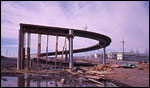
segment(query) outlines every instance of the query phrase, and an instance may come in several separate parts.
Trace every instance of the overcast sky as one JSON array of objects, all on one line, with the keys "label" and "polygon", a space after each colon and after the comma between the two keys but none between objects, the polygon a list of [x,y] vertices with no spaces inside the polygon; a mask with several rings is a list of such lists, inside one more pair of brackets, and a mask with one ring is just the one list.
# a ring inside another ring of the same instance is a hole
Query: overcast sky
[{"label": "overcast sky", "polygon": [[[88,27],[87,31],[90,31],[106,35],[112,39],[111,45],[107,47],[107,52],[116,51],[121,51],[122,49],[122,45],[120,41],[124,38],[126,42],[125,43],[125,51],[135,50],[139,50],[139,52],[143,52],[147,49],[149,49],[149,2],[141,1],[132,1],[134,2],[128,1],[129,2],[121,1],[114,1],[110,2],[106,1],[88,1],[84,2],[78,1],[79,2],[73,1],[68,1],[70,2],[64,1],[58,2],[46,1],[42,2],[36,1],[19,1],[14,1],[16,2],[8,1],[2,1],[1,4],[1,53],[2,55],[6,55],[6,51],[8,51],[8,55],[13,56],[17,56],[17,50],[18,36],[19,24],[22,23],[41,25],[59,27],[71,28],[75,28],[81,30],[85,27],[86,23]],[[74,48],[81,48],[96,44],[98,42],[94,40],[76,37],[74,39]],[[37,34],[32,34],[31,36],[32,40],[31,45],[31,53],[36,53],[37,51]],[[54,51],[55,49],[56,37],[54,36],[50,36],[49,39],[49,51]],[[42,34],[42,52],[45,52],[46,46],[46,36]],[[59,50],[62,50],[64,39],[63,37],[59,37]]]}]

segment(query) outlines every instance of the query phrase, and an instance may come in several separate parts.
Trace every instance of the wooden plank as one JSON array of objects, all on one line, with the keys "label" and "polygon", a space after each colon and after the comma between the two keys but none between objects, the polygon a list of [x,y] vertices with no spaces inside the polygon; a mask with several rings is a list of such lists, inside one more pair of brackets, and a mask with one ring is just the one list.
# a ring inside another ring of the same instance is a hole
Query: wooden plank
[{"label": "wooden plank", "polygon": [[64,50],[66,42],[66,38],[65,36],[65,40],[62,52],[62,55],[60,61],[60,68],[61,66],[64,53]]},{"label": "wooden plank", "polygon": [[104,84],[91,78],[87,79],[93,82],[97,83],[103,86],[104,86]]},{"label": "wooden plank", "polygon": [[90,73],[101,74],[99,75],[104,74],[109,74],[109,72],[103,71],[87,71],[87,73]]},{"label": "wooden plank", "polygon": [[84,77],[95,79],[100,79],[100,77],[98,76],[86,76]]}]

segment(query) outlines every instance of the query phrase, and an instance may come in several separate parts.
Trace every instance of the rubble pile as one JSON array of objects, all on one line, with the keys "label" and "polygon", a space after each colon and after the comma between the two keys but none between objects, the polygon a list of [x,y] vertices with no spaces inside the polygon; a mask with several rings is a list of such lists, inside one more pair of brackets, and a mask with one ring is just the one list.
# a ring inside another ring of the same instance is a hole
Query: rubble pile
[{"label": "rubble pile", "polygon": [[109,64],[100,64],[98,65],[97,65],[90,69],[90,70],[95,71],[112,71],[113,69],[113,67]]}]

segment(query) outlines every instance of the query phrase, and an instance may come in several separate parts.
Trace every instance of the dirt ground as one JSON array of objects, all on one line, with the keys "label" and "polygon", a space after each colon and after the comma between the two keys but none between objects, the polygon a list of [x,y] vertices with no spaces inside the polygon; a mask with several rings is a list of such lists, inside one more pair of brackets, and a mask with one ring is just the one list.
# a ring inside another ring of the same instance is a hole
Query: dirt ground
[{"label": "dirt ground", "polygon": [[106,77],[106,79],[110,80],[115,83],[119,83],[125,85],[123,86],[136,87],[149,87],[149,71],[141,70],[134,69],[128,68],[117,68],[114,70],[113,71],[114,74],[104,76]]},{"label": "dirt ground", "polygon": [[[110,74],[104,75],[104,77],[105,79],[110,81],[116,84],[118,85],[116,86],[123,87],[149,87],[149,70],[142,70],[127,68],[114,68],[114,71],[113,69],[112,74]],[[2,59],[1,57],[1,75],[5,75],[10,73],[16,70],[17,64],[17,63],[16,59]],[[77,79],[73,81],[73,80],[67,78],[69,77],[71,78],[72,76],[70,75],[64,76],[64,74],[68,74],[69,73],[66,73],[62,74],[58,74],[54,76],[55,79],[55,76],[59,77],[57,76],[63,77],[68,80],[70,80],[66,82],[70,82],[75,83],[71,85],[78,84],[80,85],[78,86],[82,85],[82,83],[86,85],[87,83],[87,85],[91,82],[82,82],[78,81],[78,78],[81,78],[77,76],[72,78],[73,79]],[[88,86],[93,86],[97,87],[98,86],[92,84]],[[34,66],[37,66],[33,63],[34,64],[33,66],[34,68],[32,69],[37,68]],[[62,79],[57,79],[60,80]],[[53,69],[52,67],[51,69]]]}]

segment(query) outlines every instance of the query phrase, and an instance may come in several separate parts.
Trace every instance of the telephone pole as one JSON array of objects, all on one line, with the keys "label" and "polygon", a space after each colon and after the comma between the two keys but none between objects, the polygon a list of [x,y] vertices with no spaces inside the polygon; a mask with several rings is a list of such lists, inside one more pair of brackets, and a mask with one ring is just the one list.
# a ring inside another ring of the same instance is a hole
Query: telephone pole
[{"label": "telephone pole", "polygon": [[122,57],[124,60],[124,46],[125,42],[123,38],[122,41],[121,41],[123,45],[123,52]]},{"label": "telephone pole", "polygon": [[6,51],[6,56],[7,58],[8,51]]}]

